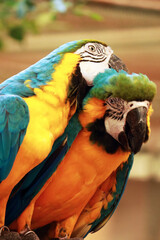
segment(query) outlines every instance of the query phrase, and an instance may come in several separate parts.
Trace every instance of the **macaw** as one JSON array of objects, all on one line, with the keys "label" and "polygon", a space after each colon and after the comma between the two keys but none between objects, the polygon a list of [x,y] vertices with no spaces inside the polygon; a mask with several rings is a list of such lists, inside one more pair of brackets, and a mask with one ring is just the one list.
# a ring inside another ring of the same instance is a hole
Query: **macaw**
[{"label": "macaw", "polygon": [[[110,218],[119,202],[124,190],[133,162],[133,155],[140,151],[142,144],[148,140],[150,133],[150,116],[152,112],[152,101],[156,91],[156,86],[146,75],[133,73],[129,74],[122,70],[118,72],[113,69],[108,69],[104,73],[100,73],[94,78],[92,87],[87,94],[83,101],[82,110],[78,115],[74,115],[72,120],[77,117],[82,127],[71,146],[69,150],[64,157],[53,174],[48,180],[46,189],[41,189],[36,200],[31,221],[31,229],[37,229],[42,228],[42,232],[46,234],[39,239],[46,239],[79,237],[85,237],[88,233],[98,231]],[[41,174],[33,180],[30,188],[23,189],[24,193],[18,196],[22,200],[26,197],[27,193],[39,180]],[[16,194],[10,200],[10,204],[17,202],[18,198],[14,201]],[[48,224],[49,228],[47,234],[42,227]],[[10,226],[16,229],[17,225],[16,219]],[[15,215],[20,206],[15,207]],[[68,135],[73,134],[68,131]]]},{"label": "macaw", "polygon": [[[108,46],[101,42],[93,40],[80,40],[68,43],[61,46],[39,61],[25,70],[13,76],[0,84],[0,110],[1,114],[0,119],[0,207],[0,221],[1,235],[5,221],[6,207],[8,199],[13,189],[20,182],[26,174],[40,164],[53,157],[55,161],[55,167],[60,162],[67,151],[66,143],[66,139],[63,134],[70,120],[76,111],[81,108],[83,98],[91,87],[95,76],[100,72],[104,72],[107,68],[113,68],[117,70],[126,69],[120,59],[113,54],[113,50]],[[22,230],[25,231],[27,224],[30,220],[32,210],[32,206],[28,213],[23,218]],[[47,180],[47,176],[40,187],[40,189]],[[79,130],[75,130],[75,137]]]}]

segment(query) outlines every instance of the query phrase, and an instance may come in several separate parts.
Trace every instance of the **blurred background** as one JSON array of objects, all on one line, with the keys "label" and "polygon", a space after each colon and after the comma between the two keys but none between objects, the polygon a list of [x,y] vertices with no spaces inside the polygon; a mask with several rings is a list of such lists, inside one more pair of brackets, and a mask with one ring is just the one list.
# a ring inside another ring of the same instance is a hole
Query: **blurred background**
[{"label": "blurred background", "polygon": [[4,0],[0,0],[0,82],[26,68],[37,61],[62,44],[69,41],[87,38],[102,40],[112,47],[114,53],[124,61],[130,72],[144,73],[157,84],[157,95],[154,100],[153,104],[154,112],[151,119],[151,136],[149,142],[144,145],[140,153],[136,156],[129,180],[126,189],[118,207],[108,224],[96,234],[87,236],[87,240],[95,239],[102,240],[110,239],[115,240],[160,240],[160,79],[160,0],[90,0],[86,1],[70,0]]}]

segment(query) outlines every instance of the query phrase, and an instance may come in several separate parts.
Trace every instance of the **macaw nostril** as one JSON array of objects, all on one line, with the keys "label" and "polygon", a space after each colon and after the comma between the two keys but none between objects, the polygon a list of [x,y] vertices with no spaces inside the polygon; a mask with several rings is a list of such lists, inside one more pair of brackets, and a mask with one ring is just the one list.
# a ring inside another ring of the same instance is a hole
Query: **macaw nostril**
[{"label": "macaw nostril", "polygon": [[130,126],[131,128],[133,124],[134,128],[136,126],[140,126],[146,123],[147,112],[147,108],[145,107],[138,107],[133,109],[129,112],[128,112],[127,116],[126,121]]}]

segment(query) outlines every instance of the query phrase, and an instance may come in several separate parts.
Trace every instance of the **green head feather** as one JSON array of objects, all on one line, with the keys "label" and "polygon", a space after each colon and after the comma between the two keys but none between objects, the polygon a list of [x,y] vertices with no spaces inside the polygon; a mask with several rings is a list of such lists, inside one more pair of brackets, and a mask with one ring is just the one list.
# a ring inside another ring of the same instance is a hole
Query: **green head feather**
[{"label": "green head feather", "polygon": [[151,102],[153,99],[156,93],[156,84],[149,80],[149,78],[145,75],[141,74],[134,74],[136,73],[129,74],[126,72],[122,70],[119,72],[115,72],[117,71],[113,69],[109,69],[102,73],[98,74],[95,78],[93,82],[94,85],[85,99],[85,103],[90,98],[95,97],[104,100],[110,96],[115,97],[117,97],[127,101],[142,101],[147,100]]}]

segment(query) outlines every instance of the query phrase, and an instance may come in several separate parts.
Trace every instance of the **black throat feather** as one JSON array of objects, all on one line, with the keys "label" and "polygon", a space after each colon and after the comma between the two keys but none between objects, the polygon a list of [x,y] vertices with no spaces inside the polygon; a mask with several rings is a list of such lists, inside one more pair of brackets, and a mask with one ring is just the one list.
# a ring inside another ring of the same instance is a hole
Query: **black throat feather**
[{"label": "black throat feather", "polygon": [[94,122],[87,125],[87,129],[90,133],[91,131],[90,140],[91,142],[100,146],[108,153],[113,154],[116,152],[120,145],[112,136],[107,133],[105,127],[104,122],[104,118],[100,118],[102,119],[98,119]]},{"label": "black throat feather", "polygon": [[82,104],[83,100],[89,91],[91,87],[87,85],[87,83],[85,79],[83,77],[80,71],[80,68],[78,64],[75,72],[72,77],[70,86],[69,87],[68,95],[67,99],[69,99],[71,105],[76,99],[77,108],[78,112],[80,110],[82,110]]}]

